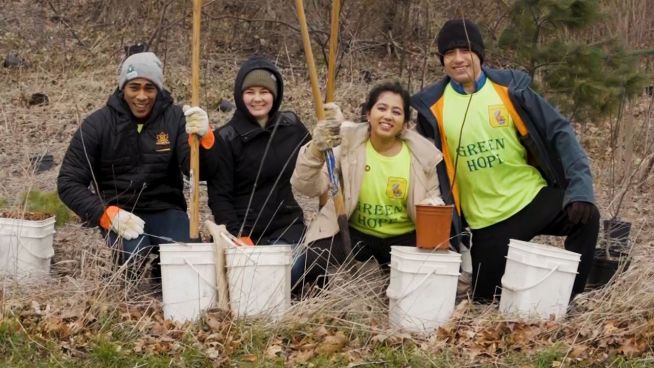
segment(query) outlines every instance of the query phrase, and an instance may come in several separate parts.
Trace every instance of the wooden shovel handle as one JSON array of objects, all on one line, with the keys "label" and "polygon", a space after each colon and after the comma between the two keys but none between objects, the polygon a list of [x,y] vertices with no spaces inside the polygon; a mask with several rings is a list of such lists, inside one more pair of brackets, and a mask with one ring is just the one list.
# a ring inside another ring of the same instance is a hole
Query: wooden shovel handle
[{"label": "wooden shovel handle", "polygon": [[[314,106],[318,121],[324,120],[324,112],[319,85],[318,84],[317,72],[311,46],[308,28],[302,0],[295,0],[297,14],[300,25],[305,55],[307,63],[314,102]],[[336,185],[336,191],[333,198],[338,219],[339,230],[343,239],[343,245],[347,255],[351,252],[352,248],[350,243],[349,230],[347,222],[347,216],[345,208],[343,195],[341,190],[340,185]],[[334,156],[330,149],[324,154]],[[334,24],[334,20],[332,20],[332,25]],[[334,62],[335,60],[335,51],[334,53]],[[330,176],[334,174],[330,172]],[[336,19],[336,26],[338,25]]]},{"label": "wooden shovel handle", "polygon": [[330,39],[329,46],[328,67],[326,87],[326,102],[334,102],[335,86],[336,62],[338,48],[339,26],[340,4],[340,0],[333,0],[332,3],[331,16]]},{"label": "wooden shovel handle", "polygon": [[295,0],[297,14],[300,25],[304,51],[307,64],[314,103],[314,107],[316,115],[318,121],[324,120],[324,112],[318,80],[316,67],[314,57],[312,51],[310,38],[303,4],[303,0]]},{"label": "wooden shovel handle", "polygon": [[217,300],[217,307],[228,312],[229,308],[228,282],[225,265],[226,261],[225,256],[225,250],[227,249],[227,245],[221,234],[227,232],[225,225],[217,225],[210,220],[206,220],[205,223],[206,228],[213,237],[214,247],[214,257],[216,278]]},{"label": "wooden shovel handle", "polygon": [[[190,221],[190,239],[195,240],[199,239],[199,156],[199,142],[197,134],[192,134],[190,138],[191,164],[191,198]],[[200,36],[201,14],[202,0],[193,0],[193,13],[192,44],[192,85],[191,102],[192,106],[199,106],[200,98]]]}]

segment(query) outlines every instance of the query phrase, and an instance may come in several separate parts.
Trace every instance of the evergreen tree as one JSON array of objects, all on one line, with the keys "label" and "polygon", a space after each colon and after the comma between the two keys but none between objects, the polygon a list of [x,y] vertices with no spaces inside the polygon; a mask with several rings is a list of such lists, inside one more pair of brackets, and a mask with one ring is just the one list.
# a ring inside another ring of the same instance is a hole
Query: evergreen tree
[{"label": "evergreen tree", "polygon": [[590,28],[605,16],[599,12],[598,0],[516,0],[511,7],[510,16],[510,24],[502,33],[499,40],[500,49],[514,53],[517,63],[526,69],[532,78],[536,77],[538,84],[571,120],[587,120],[602,116],[615,110],[623,99],[633,96],[641,90],[644,79],[638,69],[637,64],[638,60],[633,53],[626,52],[616,40],[608,40],[591,44],[569,37],[571,33]]}]

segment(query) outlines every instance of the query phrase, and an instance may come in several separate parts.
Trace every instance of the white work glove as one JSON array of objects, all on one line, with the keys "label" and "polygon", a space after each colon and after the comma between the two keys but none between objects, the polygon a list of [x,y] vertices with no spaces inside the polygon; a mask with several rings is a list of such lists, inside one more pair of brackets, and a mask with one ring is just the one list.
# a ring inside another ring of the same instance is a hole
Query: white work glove
[{"label": "white work glove", "polygon": [[445,205],[445,204],[441,197],[427,197],[429,198],[425,198],[418,203],[418,205],[440,206]]},{"label": "white work glove", "polygon": [[319,121],[313,131],[312,140],[310,147],[316,156],[328,149],[338,146],[341,142],[340,127],[344,119],[343,115],[339,106],[334,103],[328,103],[324,105],[325,120]]},{"label": "white work glove", "polygon": [[103,228],[113,231],[126,240],[130,240],[135,239],[144,232],[144,220],[128,211],[123,210],[116,206],[109,206],[105,211],[100,223]]},{"label": "white work glove", "polygon": [[196,134],[202,137],[208,132],[209,128],[209,121],[207,113],[199,107],[191,107],[187,105],[184,105],[183,108],[184,113],[186,122],[185,129],[188,134]]}]

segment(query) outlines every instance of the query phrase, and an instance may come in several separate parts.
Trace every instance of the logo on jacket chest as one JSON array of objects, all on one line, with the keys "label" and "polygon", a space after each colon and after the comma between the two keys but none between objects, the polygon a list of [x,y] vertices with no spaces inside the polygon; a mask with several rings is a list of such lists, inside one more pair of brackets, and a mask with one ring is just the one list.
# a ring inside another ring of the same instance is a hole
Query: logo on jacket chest
[{"label": "logo on jacket chest", "polygon": [[170,145],[169,135],[165,132],[161,132],[156,135],[156,139],[155,144],[158,146],[166,145]]}]

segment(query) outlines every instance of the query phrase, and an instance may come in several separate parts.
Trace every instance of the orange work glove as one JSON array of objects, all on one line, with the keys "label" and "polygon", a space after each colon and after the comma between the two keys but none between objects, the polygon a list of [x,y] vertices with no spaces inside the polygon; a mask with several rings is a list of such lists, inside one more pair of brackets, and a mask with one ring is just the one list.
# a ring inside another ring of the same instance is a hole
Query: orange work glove
[{"label": "orange work glove", "polygon": [[241,236],[243,237],[239,237],[239,241],[244,244],[250,246],[254,246],[254,242],[252,240],[249,236]]},{"label": "orange work glove", "polygon": [[107,230],[113,231],[123,238],[127,240],[135,239],[144,232],[144,220],[128,211],[123,210],[116,206],[108,206],[106,209],[100,219],[100,226]]}]

